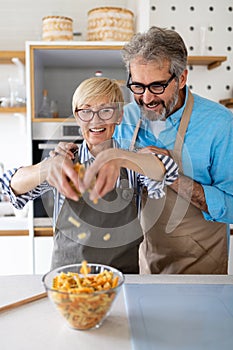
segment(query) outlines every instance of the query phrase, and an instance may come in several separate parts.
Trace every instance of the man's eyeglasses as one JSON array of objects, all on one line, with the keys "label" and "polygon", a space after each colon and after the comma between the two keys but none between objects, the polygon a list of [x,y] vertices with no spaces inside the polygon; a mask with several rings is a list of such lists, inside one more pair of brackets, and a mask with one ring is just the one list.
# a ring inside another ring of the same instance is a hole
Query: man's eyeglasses
[{"label": "man's eyeglasses", "polygon": [[162,94],[163,94],[165,90],[171,82],[176,76],[174,73],[165,83],[153,82],[147,85],[141,84],[143,83],[134,82],[130,83],[131,75],[131,73],[129,73],[129,75],[126,86],[135,94],[139,94],[137,95],[144,94],[146,89],[146,88],[152,93],[157,95]]},{"label": "man's eyeglasses", "polygon": [[104,121],[108,120],[112,118],[117,107],[104,107],[96,111],[94,111],[91,109],[76,109],[75,112],[80,119],[85,122],[88,122],[92,120],[93,119],[95,114],[97,114],[99,118],[100,119]]}]

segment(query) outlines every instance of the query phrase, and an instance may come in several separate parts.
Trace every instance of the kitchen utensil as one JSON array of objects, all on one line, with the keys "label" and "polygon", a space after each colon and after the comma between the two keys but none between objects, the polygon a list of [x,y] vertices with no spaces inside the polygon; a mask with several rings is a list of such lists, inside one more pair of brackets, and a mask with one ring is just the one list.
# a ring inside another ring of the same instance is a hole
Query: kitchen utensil
[{"label": "kitchen utensil", "polygon": [[45,292],[38,294],[31,297],[26,298],[16,302],[6,305],[2,307],[0,307],[0,313],[2,312],[11,310],[26,304],[39,300],[43,298],[47,297],[47,293]]}]

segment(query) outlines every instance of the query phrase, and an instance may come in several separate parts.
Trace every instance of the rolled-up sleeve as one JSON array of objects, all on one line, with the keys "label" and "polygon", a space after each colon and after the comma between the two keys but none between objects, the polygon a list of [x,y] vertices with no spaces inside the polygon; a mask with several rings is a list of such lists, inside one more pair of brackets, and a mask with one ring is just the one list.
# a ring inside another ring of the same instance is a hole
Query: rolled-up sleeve
[{"label": "rolled-up sleeve", "polygon": [[165,195],[164,187],[168,185],[171,185],[178,177],[178,167],[177,165],[171,157],[164,155],[159,154],[155,154],[155,156],[156,156],[160,159],[164,166],[166,171],[164,177],[162,181],[156,181],[142,175],[139,175],[139,179],[140,183],[147,187],[148,197],[151,198],[158,199],[164,197]]},{"label": "rolled-up sleeve", "polygon": [[52,189],[46,181],[38,186],[32,190],[26,193],[19,195],[15,195],[11,187],[11,180],[14,175],[18,169],[14,168],[6,171],[0,179],[1,186],[2,188],[2,192],[9,200],[13,206],[17,209],[22,209],[26,205],[29,200],[33,200],[49,190]]}]

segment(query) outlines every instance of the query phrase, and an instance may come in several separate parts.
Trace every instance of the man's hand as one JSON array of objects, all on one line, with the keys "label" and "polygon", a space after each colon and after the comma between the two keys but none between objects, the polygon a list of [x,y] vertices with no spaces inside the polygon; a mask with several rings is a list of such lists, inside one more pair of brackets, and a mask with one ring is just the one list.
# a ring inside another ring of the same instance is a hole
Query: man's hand
[{"label": "man's hand", "polygon": [[166,155],[171,157],[171,155],[167,149],[160,148],[155,146],[148,146],[144,148],[138,150],[138,153],[150,153],[161,154]]}]

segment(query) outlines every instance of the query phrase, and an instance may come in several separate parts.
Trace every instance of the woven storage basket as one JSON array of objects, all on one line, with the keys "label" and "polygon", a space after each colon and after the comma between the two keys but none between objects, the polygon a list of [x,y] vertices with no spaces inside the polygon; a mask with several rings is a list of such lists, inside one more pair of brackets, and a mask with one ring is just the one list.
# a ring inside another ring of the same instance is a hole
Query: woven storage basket
[{"label": "woven storage basket", "polygon": [[43,23],[42,28],[42,40],[47,41],[59,41],[59,40],[63,41],[69,40],[67,41],[73,40],[73,21],[72,19],[68,17],[58,16],[47,16],[42,19]]},{"label": "woven storage basket", "polygon": [[116,7],[101,7],[99,8],[95,8],[89,11],[88,14],[87,40],[92,41],[129,41],[134,33],[134,16],[133,12],[127,9],[120,8]]}]

